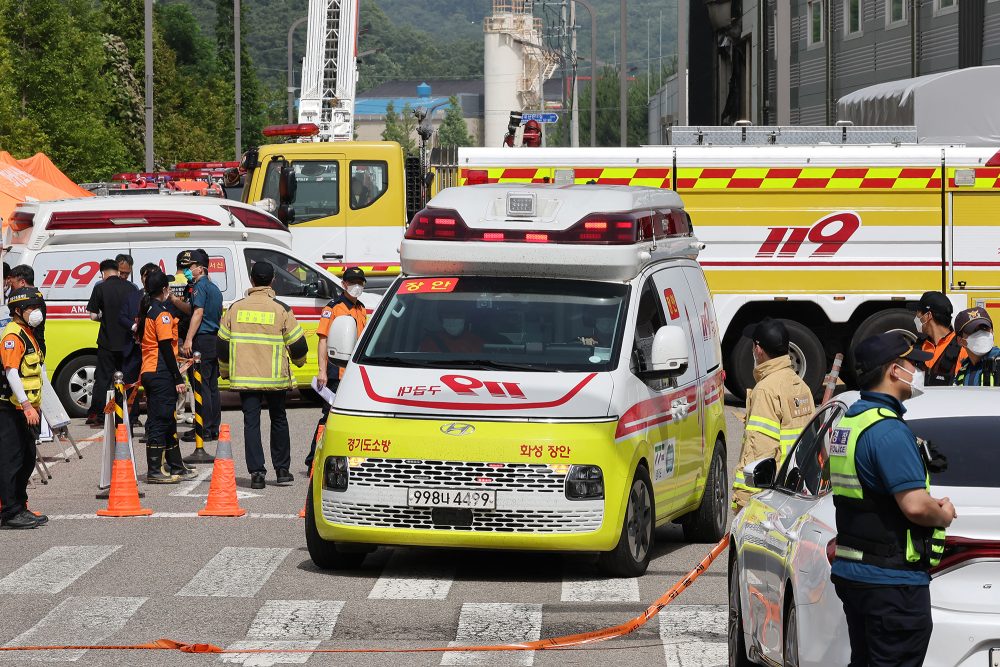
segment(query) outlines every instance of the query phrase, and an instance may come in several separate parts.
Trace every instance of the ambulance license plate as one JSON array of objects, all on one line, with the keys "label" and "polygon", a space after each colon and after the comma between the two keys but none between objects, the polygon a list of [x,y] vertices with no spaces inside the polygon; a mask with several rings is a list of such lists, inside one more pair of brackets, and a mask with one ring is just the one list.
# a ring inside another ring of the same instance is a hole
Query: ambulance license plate
[{"label": "ambulance license plate", "polygon": [[439,489],[415,488],[410,487],[408,491],[408,506],[415,507],[438,507],[484,509],[496,509],[496,490]]}]

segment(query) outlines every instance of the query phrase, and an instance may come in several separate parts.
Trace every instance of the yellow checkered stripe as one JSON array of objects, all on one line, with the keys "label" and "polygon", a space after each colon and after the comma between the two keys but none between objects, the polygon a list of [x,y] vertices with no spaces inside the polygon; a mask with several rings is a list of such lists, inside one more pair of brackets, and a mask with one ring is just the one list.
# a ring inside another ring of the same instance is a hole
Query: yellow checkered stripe
[{"label": "yellow checkered stripe", "polygon": [[366,277],[377,276],[394,276],[400,274],[400,265],[397,263],[386,263],[366,265],[352,264],[342,264],[321,262],[320,266],[337,276],[342,277],[347,268],[356,267],[361,269],[365,273]]},{"label": "yellow checkered stripe", "polygon": [[[460,185],[482,182],[496,183],[547,183],[555,180],[556,171],[573,169],[575,183],[593,183],[609,185],[638,185],[699,191],[725,190],[768,191],[795,190],[932,191],[941,189],[941,169],[937,167],[852,167],[746,167],[678,168],[675,175],[669,167],[612,168],[586,167],[544,167],[493,167],[484,169],[461,168],[459,178]],[[1000,168],[989,167],[963,168],[948,168],[948,187],[962,189],[1000,189]],[[956,185],[956,171],[962,184],[974,177],[974,185]]]}]

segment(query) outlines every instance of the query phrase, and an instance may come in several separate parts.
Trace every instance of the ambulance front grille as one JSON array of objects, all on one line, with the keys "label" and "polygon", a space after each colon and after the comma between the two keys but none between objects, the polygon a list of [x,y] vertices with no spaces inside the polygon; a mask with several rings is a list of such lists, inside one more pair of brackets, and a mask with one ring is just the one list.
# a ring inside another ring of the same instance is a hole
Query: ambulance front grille
[{"label": "ambulance front grille", "polygon": [[564,492],[565,473],[556,473],[547,464],[477,462],[367,458],[359,466],[351,465],[349,483],[383,487],[403,487],[410,486],[485,489]]},{"label": "ambulance front grille", "polygon": [[603,520],[603,511],[599,509],[593,510],[472,510],[472,524],[468,526],[456,526],[434,523],[431,508],[391,507],[323,500],[322,504],[324,517],[327,522],[343,525],[376,528],[428,529],[458,532],[528,533],[546,533],[551,534],[589,532],[599,530]]}]

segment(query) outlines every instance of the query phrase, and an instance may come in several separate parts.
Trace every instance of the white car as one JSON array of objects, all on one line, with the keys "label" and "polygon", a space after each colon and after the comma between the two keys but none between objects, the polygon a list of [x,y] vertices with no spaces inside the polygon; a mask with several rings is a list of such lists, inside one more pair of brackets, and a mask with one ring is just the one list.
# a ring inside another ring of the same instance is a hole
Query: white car
[{"label": "white car", "polygon": [[[850,649],[843,609],[829,578],[836,536],[835,512],[830,484],[827,446],[832,429],[860,394],[850,391],[821,406],[778,471],[772,458],[746,466],[747,478],[763,489],[734,520],[729,561],[729,665],[761,664],[834,666],[849,664]],[[923,396],[906,402],[906,422],[917,435],[933,442],[948,459],[948,470],[931,476],[933,497],[951,497],[959,515],[948,530],[945,557],[932,571],[931,598],[934,627],[925,666],[989,667],[1000,664],[1000,475],[996,466],[1000,456],[1000,388],[929,388]]]}]

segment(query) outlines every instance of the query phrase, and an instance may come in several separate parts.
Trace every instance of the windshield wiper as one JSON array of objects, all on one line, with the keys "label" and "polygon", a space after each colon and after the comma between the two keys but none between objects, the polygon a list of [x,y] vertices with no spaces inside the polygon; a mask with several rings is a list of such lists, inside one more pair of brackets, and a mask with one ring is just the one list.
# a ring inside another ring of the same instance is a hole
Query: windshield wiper
[{"label": "windshield wiper", "polygon": [[438,362],[392,356],[381,356],[377,357],[366,357],[361,360],[361,363],[384,364],[395,366],[426,368],[434,367],[441,368],[447,367]]},{"label": "windshield wiper", "polygon": [[445,363],[449,366],[460,367],[479,367],[485,369],[513,370],[539,372],[560,372],[556,369],[552,369],[539,366],[532,364],[479,359],[473,359],[471,360],[450,360]]}]

